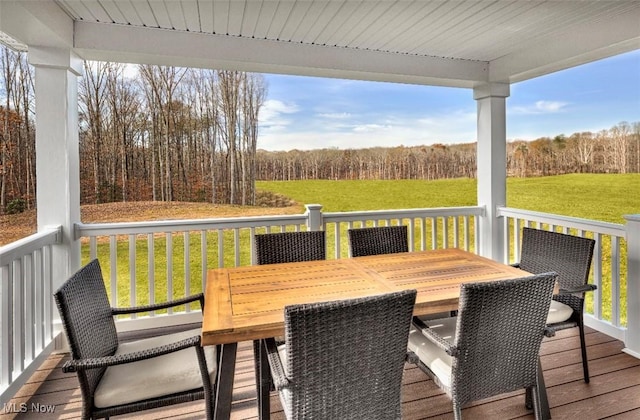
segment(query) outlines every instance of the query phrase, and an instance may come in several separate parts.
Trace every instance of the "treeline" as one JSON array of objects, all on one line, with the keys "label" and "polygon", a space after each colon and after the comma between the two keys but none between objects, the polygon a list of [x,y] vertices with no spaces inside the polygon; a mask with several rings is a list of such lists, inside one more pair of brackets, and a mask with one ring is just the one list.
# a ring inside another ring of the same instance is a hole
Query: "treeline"
[{"label": "treeline", "polygon": [[386,148],[381,147],[362,149],[322,149],[306,151],[295,150],[283,152],[271,152],[259,150],[257,154],[257,166],[256,173],[259,180],[294,180],[317,179],[424,179],[428,180],[444,178],[476,177],[476,144],[462,144],[447,146],[440,143],[430,146],[400,147]]},{"label": "treeline", "polygon": [[[427,146],[358,149],[354,150],[326,149],[306,151],[297,150],[277,152],[258,151],[256,159],[258,180],[349,179],[432,179],[465,177],[476,178],[476,143],[448,145],[438,144]],[[568,137],[561,135],[551,138],[545,137],[530,141],[512,141],[507,144],[507,175],[521,177],[554,175],[570,173],[619,173],[640,172],[640,122],[629,123],[622,122],[611,128],[595,133],[588,132],[576,133]]]},{"label": "treeline", "polygon": [[[259,133],[258,118],[268,90],[261,75],[241,72],[189,69],[140,65],[136,67],[136,78],[126,77],[127,66],[121,64],[86,62],[79,83],[79,121],[81,200],[83,204],[116,201],[154,200],[198,201],[250,205],[256,202],[255,180],[347,179],[438,179],[476,176],[476,143],[465,144],[361,149],[322,149],[307,151],[270,152],[257,149]],[[35,206],[36,171],[35,166],[34,77],[25,55],[1,47],[0,56],[0,212],[18,212]],[[640,172],[640,122],[622,122],[607,130],[508,143],[507,150],[509,175],[522,177],[581,172]]]},{"label": "treeline", "polygon": [[[79,80],[79,130],[81,203],[146,200],[177,201],[207,201],[215,203],[250,205],[255,204],[255,164],[258,133],[258,115],[266,97],[267,87],[262,75],[235,71],[220,71],[144,65],[136,66],[135,78],[126,76],[127,66],[115,63],[85,62],[83,75]],[[26,55],[2,47],[0,67],[1,90],[0,95],[0,212],[18,212],[35,206],[35,141],[33,68],[28,65]]]},{"label": "treeline", "polygon": [[217,203],[251,205],[255,203],[255,158],[258,135],[258,116],[266,95],[266,85],[262,75],[235,71],[219,71],[144,65],[137,66],[137,79],[124,77],[126,65],[113,63],[85,62],[84,74],[79,83],[81,179],[91,181],[82,183],[82,202],[128,201],[144,199],[158,201],[208,201]]}]

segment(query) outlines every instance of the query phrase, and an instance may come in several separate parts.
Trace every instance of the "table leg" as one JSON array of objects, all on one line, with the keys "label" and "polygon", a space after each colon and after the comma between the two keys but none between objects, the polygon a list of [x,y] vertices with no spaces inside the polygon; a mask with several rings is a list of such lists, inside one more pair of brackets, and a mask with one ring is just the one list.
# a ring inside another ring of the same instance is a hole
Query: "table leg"
[{"label": "table leg", "polygon": [[270,417],[270,395],[271,383],[269,366],[267,356],[266,347],[263,340],[256,340],[254,343],[254,355],[256,375],[256,384],[257,400],[258,416],[260,420],[268,420]]},{"label": "table leg", "polygon": [[547,396],[542,367],[539,359],[538,358],[537,380],[536,378],[537,384],[538,400],[540,404],[540,414],[542,419],[545,420],[551,419],[550,409]]},{"label": "table leg", "polygon": [[219,420],[226,420],[230,418],[235,367],[237,348],[237,343],[223,344],[221,350],[221,354],[219,358],[220,362],[218,369],[218,379],[216,399],[215,414],[214,419]]}]

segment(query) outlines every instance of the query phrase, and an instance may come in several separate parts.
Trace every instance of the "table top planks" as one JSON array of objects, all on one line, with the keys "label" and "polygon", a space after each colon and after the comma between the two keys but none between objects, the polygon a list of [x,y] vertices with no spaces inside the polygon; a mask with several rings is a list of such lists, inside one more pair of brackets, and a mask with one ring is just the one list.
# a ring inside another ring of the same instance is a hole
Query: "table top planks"
[{"label": "table top planks", "polygon": [[359,264],[366,268],[370,274],[386,284],[393,290],[414,289],[418,292],[414,309],[414,315],[424,315],[449,311],[457,309],[460,286],[463,283],[491,281],[522,277],[531,275],[525,271],[455,248],[430,251],[390,254],[383,258],[376,256],[361,257],[357,258]]},{"label": "table top planks", "polygon": [[202,345],[223,344],[283,335],[284,329],[284,307],[292,304],[309,303],[369,296],[405,289],[418,290],[414,315],[421,315],[456,310],[460,284],[467,282],[489,281],[527,276],[529,273],[459,249],[445,249],[330,260],[249,266],[208,270],[203,321]]}]

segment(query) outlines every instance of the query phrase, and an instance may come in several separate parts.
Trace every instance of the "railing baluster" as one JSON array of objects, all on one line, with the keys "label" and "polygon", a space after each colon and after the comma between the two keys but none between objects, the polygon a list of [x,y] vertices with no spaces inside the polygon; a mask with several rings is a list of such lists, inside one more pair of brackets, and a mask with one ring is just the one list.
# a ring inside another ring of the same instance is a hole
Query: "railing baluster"
[{"label": "railing baluster", "polygon": [[431,249],[437,249],[438,247],[438,232],[437,221],[437,217],[432,217],[431,220]]},{"label": "railing baluster", "polygon": [[[191,294],[190,287],[190,278],[191,280],[190,271],[190,232],[186,230],[183,234],[184,248],[184,273],[185,283],[184,290],[185,296],[189,296]],[[191,312],[191,304],[187,304],[186,307],[185,312]]]},{"label": "railing baluster", "polygon": [[90,260],[96,259],[97,257],[97,240],[96,236],[91,236],[90,239]]},{"label": "railing baluster", "polygon": [[464,249],[467,251],[471,250],[470,249],[470,216],[464,216],[463,220],[464,226]]},{"label": "railing baluster", "polygon": [[45,285],[43,277],[43,252],[42,249],[34,251],[33,256],[34,260],[33,269],[34,293],[34,347],[36,352],[34,358],[44,347],[45,338],[44,333],[44,325],[45,325],[43,313],[45,296],[46,296],[48,300],[50,295],[46,295],[44,289]]},{"label": "railing baluster", "polygon": [[445,249],[449,248],[449,217],[445,216],[441,217],[442,223],[442,227],[443,231],[442,240],[442,248]]},{"label": "railing baluster", "polygon": [[459,220],[458,216],[453,216],[454,237],[453,247],[455,248],[459,248],[460,247],[459,240]]},{"label": "railing baluster", "polygon": [[207,231],[203,229],[200,231],[201,239],[200,243],[201,251],[201,280],[202,278],[201,285],[202,285],[201,289],[204,293],[205,290],[207,274],[208,266],[207,262],[208,258],[207,251],[208,248],[207,243]]},{"label": "railing baluster", "polygon": [[218,267],[222,268],[223,267],[225,266],[224,261],[224,232],[222,228],[219,228],[217,234],[218,232]]},{"label": "railing baluster", "polygon": [[[173,235],[170,231],[165,233],[166,247],[166,258],[167,266],[166,270],[167,282],[166,280],[167,287],[167,291],[166,300],[172,300],[174,295],[173,278]],[[168,315],[173,313],[173,308],[168,308],[167,311]]]},{"label": "railing baluster", "polygon": [[612,309],[611,322],[616,326],[621,326],[620,319],[620,238],[616,237],[611,237],[611,291]]},{"label": "railing baluster", "polygon": [[[156,304],[155,291],[155,237],[153,233],[149,233],[147,236],[147,248],[148,270],[148,280],[149,300],[149,304]],[[152,311],[150,315],[153,316],[155,315],[155,311]]]},{"label": "railing baluster", "polygon": [[250,238],[249,242],[250,250],[250,261],[252,265],[255,265],[257,262],[255,244],[255,236],[256,234],[255,227],[251,227],[250,230],[249,234]]},{"label": "railing baluster", "polygon": [[109,239],[110,241],[110,272],[111,294],[111,305],[115,307],[119,306],[117,288],[117,266],[116,268],[117,260],[117,250],[116,235],[110,235]]},{"label": "railing baluster", "polygon": [[45,345],[54,338],[53,324],[53,314],[54,306],[52,301],[53,291],[52,289],[53,285],[53,266],[52,249],[51,245],[43,247],[42,259],[43,257],[43,270],[42,268],[44,287],[43,291],[44,293],[43,311],[44,321],[44,335],[46,339]]},{"label": "railing baluster", "polygon": [[0,387],[4,389],[10,385],[13,379],[13,360],[14,356],[13,349],[13,324],[14,302],[13,296],[14,274],[14,262],[10,262],[7,266],[0,267],[0,278],[0,341]]},{"label": "railing baluster", "polygon": [[[234,243],[235,267],[240,266],[240,233],[239,228],[235,228],[234,230],[233,228],[234,236]],[[281,225],[280,231],[282,232],[284,231],[282,226]]]},{"label": "railing baluster", "polygon": [[[129,285],[130,290],[129,301],[129,305],[132,307],[138,306],[136,304],[137,299],[136,298],[136,238],[136,234],[129,234],[129,278],[130,276]],[[130,319],[135,319],[137,316],[135,313],[130,315]]]},{"label": "railing baluster", "polygon": [[514,226],[514,262],[519,262],[521,258],[521,254],[520,253],[521,249],[520,245],[521,241],[520,219],[515,219],[513,224]]},{"label": "railing baluster", "polygon": [[34,312],[35,308],[34,299],[34,277],[33,268],[34,262],[33,252],[25,256],[23,269],[24,269],[23,277],[24,281],[24,319],[22,339],[24,343],[24,360],[28,363],[34,359],[34,344],[33,340],[34,336]]},{"label": "railing baluster", "polygon": [[[407,226],[408,226],[408,230],[409,252],[414,251],[415,237],[415,222],[411,217],[408,221]],[[403,220],[400,220],[398,224],[402,225]]]},{"label": "railing baluster", "polygon": [[593,295],[594,316],[598,319],[602,319],[602,301],[603,289],[601,280],[602,276],[602,258],[603,254],[602,245],[602,240],[603,234],[598,233],[593,236],[596,241],[594,249],[594,257],[592,262],[593,268],[592,266],[593,275],[597,288],[594,292]]},{"label": "railing baluster", "polygon": [[20,280],[23,278],[24,257],[17,261],[16,263],[13,282],[14,286],[14,295],[16,298],[14,301],[14,310],[13,317],[14,321],[13,326],[13,344],[14,360],[13,369],[16,373],[16,374],[22,371],[24,367],[24,344],[22,339],[24,332],[24,282]]},{"label": "railing baluster", "polygon": [[[340,227],[340,223],[336,222],[334,225],[335,248],[335,257],[336,259],[340,258],[341,252],[341,242]],[[350,229],[351,225],[351,222],[348,223]]]}]

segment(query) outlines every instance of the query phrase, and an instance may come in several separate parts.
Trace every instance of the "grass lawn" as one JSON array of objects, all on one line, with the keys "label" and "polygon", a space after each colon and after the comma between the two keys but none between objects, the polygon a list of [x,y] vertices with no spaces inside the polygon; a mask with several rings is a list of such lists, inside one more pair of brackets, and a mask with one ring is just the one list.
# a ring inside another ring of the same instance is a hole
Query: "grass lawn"
[{"label": "grass lawn", "polygon": [[[389,181],[371,180],[337,181],[325,180],[257,182],[257,188],[285,195],[302,204],[318,203],[323,205],[323,211],[331,212],[365,210],[471,206],[477,203],[477,181],[473,179],[428,180],[399,180]],[[507,183],[507,205],[511,207],[624,224],[623,214],[640,214],[640,174],[572,174],[567,175],[533,178],[508,178]]]}]

